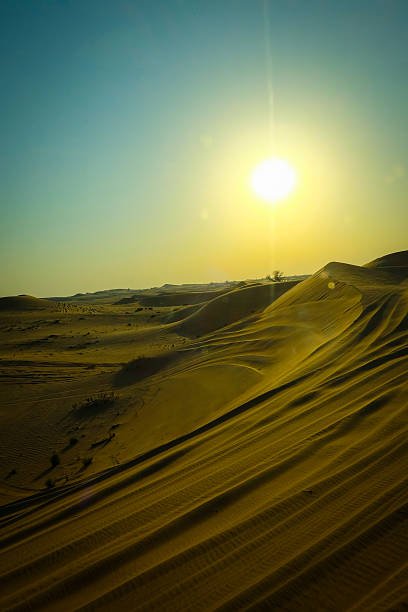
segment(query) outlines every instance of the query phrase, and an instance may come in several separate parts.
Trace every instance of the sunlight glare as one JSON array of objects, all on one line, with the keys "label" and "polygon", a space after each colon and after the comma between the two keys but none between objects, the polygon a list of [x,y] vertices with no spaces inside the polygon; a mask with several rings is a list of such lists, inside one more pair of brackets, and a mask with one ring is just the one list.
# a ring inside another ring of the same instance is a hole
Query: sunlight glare
[{"label": "sunlight glare", "polygon": [[297,178],[295,170],[286,160],[275,158],[263,160],[254,170],[251,177],[251,184],[254,191],[259,197],[271,203],[284,199],[294,190],[297,182]]}]

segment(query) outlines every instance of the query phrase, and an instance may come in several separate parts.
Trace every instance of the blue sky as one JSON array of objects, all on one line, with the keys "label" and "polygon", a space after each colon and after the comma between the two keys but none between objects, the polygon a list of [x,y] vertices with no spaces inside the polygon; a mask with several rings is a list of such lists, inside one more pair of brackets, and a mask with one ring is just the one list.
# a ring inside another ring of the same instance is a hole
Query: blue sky
[{"label": "blue sky", "polygon": [[299,190],[275,209],[258,200],[247,185],[252,167],[269,155],[263,3],[255,0],[169,0],[163,1],[5,0],[0,1],[1,88],[0,99],[1,166],[0,175],[2,295],[18,293],[56,295],[114,287],[146,287],[168,282],[195,282],[262,276],[278,267],[289,273],[312,272],[333,258],[358,263],[407,247],[408,105],[408,4],[402,0],[308,0],[269,0],[271,58],[276,117],[276,153],[292,162],[299,173]]}]

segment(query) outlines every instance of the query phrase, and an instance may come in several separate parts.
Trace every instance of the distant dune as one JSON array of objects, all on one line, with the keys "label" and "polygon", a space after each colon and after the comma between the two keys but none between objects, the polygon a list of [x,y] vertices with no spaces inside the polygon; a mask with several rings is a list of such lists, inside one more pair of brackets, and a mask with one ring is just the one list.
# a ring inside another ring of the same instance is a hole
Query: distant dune
[{"label": "distant dune", "polygon": [[[90,310],[62,312],[57,322],[45,313],[10,312],[2,308],[0,374],[4,386],[0,400],[0,457],[3,468],[0,493],[1,605],[4,610],[197,610],[374,611],[405,610],[408,604],[408,417],[408,250],[379,258],[363,267],[333,261],[302,282],[272,283],[238,287],[199,303],[171,310],[159,300],[147,309],[127,303],[101,305]],[[179,292],[170,286],[169,296]]]},{"label": "distant dune", "polygon": [[56,308],[54,302],[44,299],[38,298],[28,295],[22,295],[18,296],[0,297],[0,311],[18,311],[43,310]]},{"label": "distant dune", "polygon": [[208,301],[200,308],[182,322],[178,327],[179,332],[188,336],[200,336],[230,325],[264,309],[284,293],[296,285],[296,281],[262,284],[239,288],[219,295]]},{"label": "distant dune", "polygon": [[223,289],[218,291],[207,291],[185,292],[171,292],[161,293],[154,295],[137,295],[132,298],[124,298],[117,303],[119,304],[137,302],[144,306],[162,307],[163,306],[172,306],[191,305],[205,302],[210,299],[223,294],[227,290]]}]

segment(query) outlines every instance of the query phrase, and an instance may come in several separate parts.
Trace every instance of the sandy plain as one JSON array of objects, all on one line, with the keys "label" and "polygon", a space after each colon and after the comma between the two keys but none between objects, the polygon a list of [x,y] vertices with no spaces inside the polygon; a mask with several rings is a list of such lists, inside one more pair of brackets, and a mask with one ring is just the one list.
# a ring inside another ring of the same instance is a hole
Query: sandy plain
[{"label": "sandy plain", "polygon": [[0,605],[3,610],[116,610],[126,605],[130,610],[408,610],[407,448],[408,366],[408,255],[406,251],[385,256],[362,267],[333,261],[304,281],[245,283],[233,286],[169,287],[154,291],[77,296],[66,300],[45,300],[24,296],[0,299],[0,532],[1,552]]}]

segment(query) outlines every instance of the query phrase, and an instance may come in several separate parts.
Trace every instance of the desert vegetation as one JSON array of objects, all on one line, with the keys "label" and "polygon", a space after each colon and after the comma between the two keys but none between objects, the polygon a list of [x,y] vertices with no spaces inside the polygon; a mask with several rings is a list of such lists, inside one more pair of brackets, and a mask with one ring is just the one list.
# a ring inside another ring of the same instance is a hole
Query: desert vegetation
[{"label": "desert vegetation", "polygon": [[274,270],[272,274],[268,274],[266,277],[267,280],[275,282],[279,282],[283,280],[284,276],[283,277],[283,272],[279,270]]},{"label": "desert vegetation", "polygon": [[110,408],[118,401],[119,397],[115,392],[111,391],[102,391],[94,395],[89,396],[82,401],[78,403],[74,403],[72,407],[78,414],[82,414],[84,415],[89,414]]},{"label": "desert vegetation", "polygon": [[53,452],[51,456],[50,457],[50,461],[52,468],[54,468],[58,466],[61,462],[59,454],[57,452]]}]

